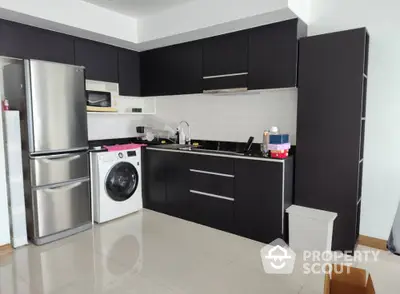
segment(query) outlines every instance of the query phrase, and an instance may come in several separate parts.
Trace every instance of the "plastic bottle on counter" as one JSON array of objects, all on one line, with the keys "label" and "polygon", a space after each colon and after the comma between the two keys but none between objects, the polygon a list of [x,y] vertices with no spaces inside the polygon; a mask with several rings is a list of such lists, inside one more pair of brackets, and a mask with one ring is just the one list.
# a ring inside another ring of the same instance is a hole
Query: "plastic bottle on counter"
[{"label": "plastic bottle on counter", "polygon": [[263,156],[268,156],[268,154],[269,148],[268,150],[269,144],[269,135],[270,131],[269,130],[265,130],[263,133],[263,139],[261,144],[260,145]]},{"label": "plastic bottle on counter", "polygon": [[8,111],[9,109],[9,102],[5,97],[2,101],[2,107],[3,111]]}]

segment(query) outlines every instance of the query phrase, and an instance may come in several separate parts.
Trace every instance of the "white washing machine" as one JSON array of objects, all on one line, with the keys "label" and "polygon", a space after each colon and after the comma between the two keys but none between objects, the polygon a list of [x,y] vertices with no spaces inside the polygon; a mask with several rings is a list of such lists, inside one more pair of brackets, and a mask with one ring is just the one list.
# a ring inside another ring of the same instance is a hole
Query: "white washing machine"
[{"label": "white washing machine", "polygon": [[92,167],[91,171],[92,185],[93,213],[95,222],[100,223],[115,219],[140,210],[143,208],[142,197],[141,164],[141,150],[140,149],[105,152],[100,152],[92,153]]}]

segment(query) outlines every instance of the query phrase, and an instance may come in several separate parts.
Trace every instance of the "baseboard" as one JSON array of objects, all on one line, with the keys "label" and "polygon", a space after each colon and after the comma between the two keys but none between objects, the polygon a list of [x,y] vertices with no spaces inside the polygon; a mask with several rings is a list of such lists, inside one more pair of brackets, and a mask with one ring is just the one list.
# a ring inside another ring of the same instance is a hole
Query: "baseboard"
[{"label": "baseboard", "polygon": [[387,251],[387,240],[380,239],[372,237],[361,235],[360,235],[358,240],[358,244],[382,250]]},{"label": "baseboard", "polygon": [[11,253],[13,249],[11,245],[12,244],[8,244],[0,246],[0,256],[3,255],[5,255]]}]

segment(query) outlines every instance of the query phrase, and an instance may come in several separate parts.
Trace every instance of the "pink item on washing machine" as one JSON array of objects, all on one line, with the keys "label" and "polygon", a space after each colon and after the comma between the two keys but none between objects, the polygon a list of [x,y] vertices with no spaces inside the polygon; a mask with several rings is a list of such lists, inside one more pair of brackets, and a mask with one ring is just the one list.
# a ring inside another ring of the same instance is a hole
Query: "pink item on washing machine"
[{"label": "pink item on washing machine", "polygon": [[146,144],[136,144],[132,143],[130,144],[117,145],[109,146],[102,146],[109,151],[116,151],[129,150],[136,149],[147,146]]}]

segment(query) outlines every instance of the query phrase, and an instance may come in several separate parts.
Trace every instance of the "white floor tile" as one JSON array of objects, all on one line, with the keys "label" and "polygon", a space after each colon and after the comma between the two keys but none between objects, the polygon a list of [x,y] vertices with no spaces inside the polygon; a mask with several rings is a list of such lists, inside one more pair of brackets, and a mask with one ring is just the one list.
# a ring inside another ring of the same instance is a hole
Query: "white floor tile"
[{"label": "white floor tile", "polygon": [[[317,294],[323,292],[323,275],[304,275],[301,262],[296,264],[293,275],[267,275],[263,270],[260,257],[260,250],[264,244],[165,215],[146,210],[129,216],[100,225],[96,225],[93,229],[68,238],[39,247],[31,245],[15,250],[11,257],[0,259],[0,294],[78,294],[82,293],[89,294],[99,293],[116,294],[133,293],[198,294],[203,293],[229,294],[288,293]],[[386,294],[397,293],[400,286],[400,258],[389,253],[381,251],[378,262],[362,262],[357,265],[371,272],[378,293]],[[357,250],[366,251],[370,248],[360,246]]]}]

